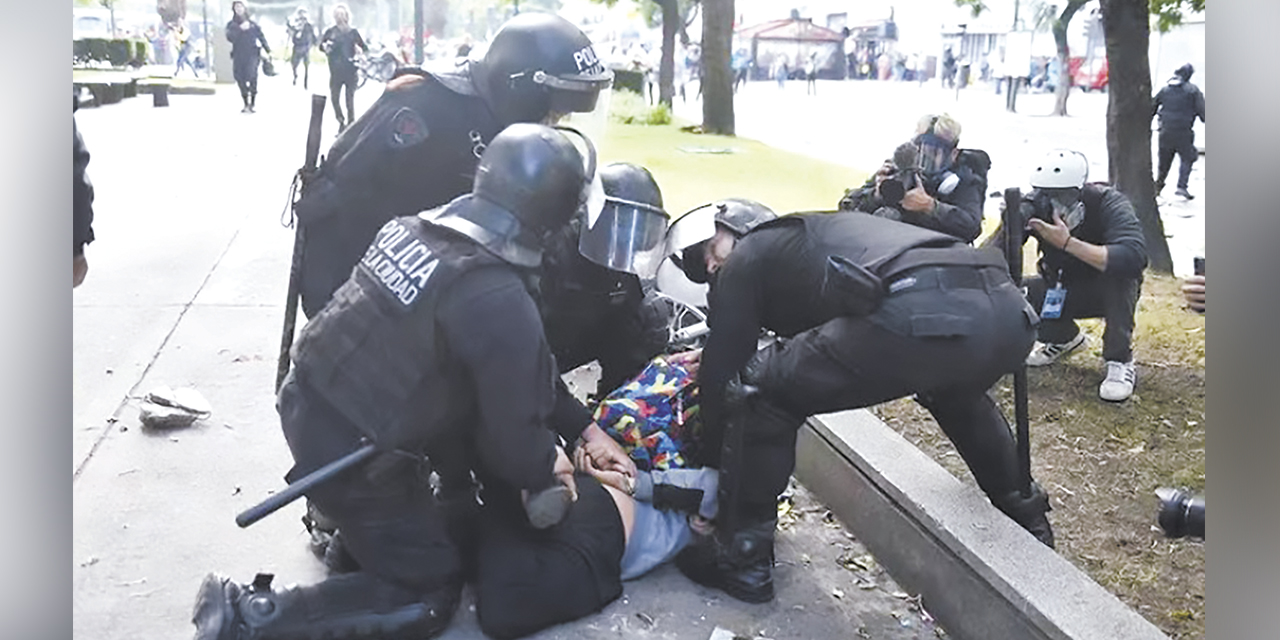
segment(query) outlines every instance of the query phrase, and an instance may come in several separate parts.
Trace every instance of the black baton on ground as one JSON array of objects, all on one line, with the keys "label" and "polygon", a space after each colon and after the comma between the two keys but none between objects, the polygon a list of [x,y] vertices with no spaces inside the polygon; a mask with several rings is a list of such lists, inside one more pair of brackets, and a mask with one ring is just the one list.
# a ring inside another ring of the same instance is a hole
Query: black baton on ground
[{"label": "black baton on ground", "polygon": [[[305,244],[305,240],[301,222],[295,218],[295,236],[285,308],[285,314],[275,387],[278,392],[290,367],[290,351],[295,331],[297,313],[301,282],[301,261]],[[304,193],[318,163],[323,119],[327,97],[321,94],[312,94],[311,113],[305,155],[304,165],[300,171],[302,189]]]},{"label": "black baton on ground", "polygon": [[[1017,450],[1022,496],[1031,497],[1031,481],[1027,374],[1025,361],[1018,365],[1013,374],[1015,421],[1017,440]],[[1009,188],[1004,191],[1005,205],[1002,224],[1005,235],[1005,255],[1013,282],[1020,289],[1022,285],[1023,257],[1023,223],[1020,209],[1022,196],[1019,188]]]},{"label": "black baton on ground", "polygon": [[327,482],[343,472],[364,462],[377,452],[374,443],[366,443],[359,449],[307,475],[256,505],[240,513],[236,518],[236,523],[242,528],[247,527],[303,496],[307,492],[319,485]]}]

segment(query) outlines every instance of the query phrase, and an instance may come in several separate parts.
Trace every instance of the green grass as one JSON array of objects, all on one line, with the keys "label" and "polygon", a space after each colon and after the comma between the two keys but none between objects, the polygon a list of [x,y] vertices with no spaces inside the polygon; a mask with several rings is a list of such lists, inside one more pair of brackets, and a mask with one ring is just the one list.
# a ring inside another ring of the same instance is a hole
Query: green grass
[{"label": "green grass", "polygon": [[[633,125],[609,123],[600,151],[602,162],[631,162],[645,167],[654,175],[662,191],[665,207],[674,217],[694,207],[717,199],[739,197],[759,201],[781,214],[805,210],[834,210],[847,187],[861,184],[867,176],[842,166],[779,150],[749,139],[682,132],[678,122],[670,125]],[[701,150],[728,150],[732,153],[697,153]]]}]

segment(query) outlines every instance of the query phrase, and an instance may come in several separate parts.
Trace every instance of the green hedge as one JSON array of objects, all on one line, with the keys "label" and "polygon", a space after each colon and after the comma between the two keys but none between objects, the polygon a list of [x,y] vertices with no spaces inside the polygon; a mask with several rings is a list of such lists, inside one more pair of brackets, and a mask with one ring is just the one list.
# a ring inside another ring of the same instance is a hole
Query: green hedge
[{"label": "green hedge", "polygon": [[73,40],[73,64],[85,64],[91,62],[107,62],[113,67],[120,67],[131,66],[139,67],[145,64],[148,57],[148,43],[141,39],[124,39],[85,38]]},{"label": "green hedge", "polygon": [[630,90],[620,89],[612,92],[611,102],[609,106],[611,121],[627,124],[656,125],[664,125],[671,123],[671,111],[665,104],[649,105],[643,96]]}]

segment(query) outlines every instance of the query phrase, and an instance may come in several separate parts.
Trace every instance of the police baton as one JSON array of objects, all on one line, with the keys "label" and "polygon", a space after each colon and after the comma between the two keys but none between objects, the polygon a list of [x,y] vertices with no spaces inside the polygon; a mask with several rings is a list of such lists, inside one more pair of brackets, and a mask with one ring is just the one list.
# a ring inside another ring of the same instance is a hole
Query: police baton
[{"label": "police baton", "polygon": [[[301,223],[294,214],[295,235],[285,307],[285,311],[275,388],[278,392],[290,367],[290,351],[295,333],[296,321],[301,282],[301,264],[305,243],[304,233]],[[299,171],[296,180],[301,183],[301,189],[304,194],[317,166],[324,112],[327,98],[321,94],[312,94],[311,112],[303,167]],[[296,209],[297,201],[291,198],[290,207]]]},{"label": "police baton", "polygon": [[[1030,497],[1032,493],[1031,482],[1027,376],[1025,360],[1013,371],[1015,420],[1017,453],[1021,488],[1023,497]],[[1022,195],[1019,188],[1009,188],[1004,191],[1004,210],[1002,223],[1005,241],[1004,252],[1014,285],[1020,289],[1022,285],[1024,226],[1020,210]]]},{"label": "police baton", "polygon": [[245,528],[298,499],[312,489],[331,480],[343,472],[364,462],[377,452],[374,443],[367,442],[361,448],[335,461],[330,463],[290,484],[283,490],[239,514],[236,518],[236,522],[241,528]]}]

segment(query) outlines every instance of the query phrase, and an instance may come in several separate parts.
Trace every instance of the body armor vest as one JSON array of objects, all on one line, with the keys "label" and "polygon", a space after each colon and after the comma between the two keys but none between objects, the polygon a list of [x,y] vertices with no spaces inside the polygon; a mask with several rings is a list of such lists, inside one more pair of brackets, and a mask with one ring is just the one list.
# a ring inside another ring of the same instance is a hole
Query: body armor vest
[{"label": "body armor vest", "polygon": [[437,337],[436,312],[440,300],[459,276],[471,269],[509,266],[469,241],[450,238],[451,234],[414,215],[385,222],[346,283],[336,291],[331,302],[306,325],[292,353],[299,379],[320,394],[383,450],[388,450],[425,442],[439,435],[449,411],[450,392],[456,384],[446,375],[447,355]]},{"label": "body armor vest", "polygon": [[449,85],[431,73],[403,74],[332,146],[294,208],[306,238],[302,261],[301,306],[308,317],[314,317],[343,282],[380,225],[396,216],[408,215],[442,205],[470,191],[481,151],[502,128],[480,97],[451,89],[466,82],[452,77]]}]

